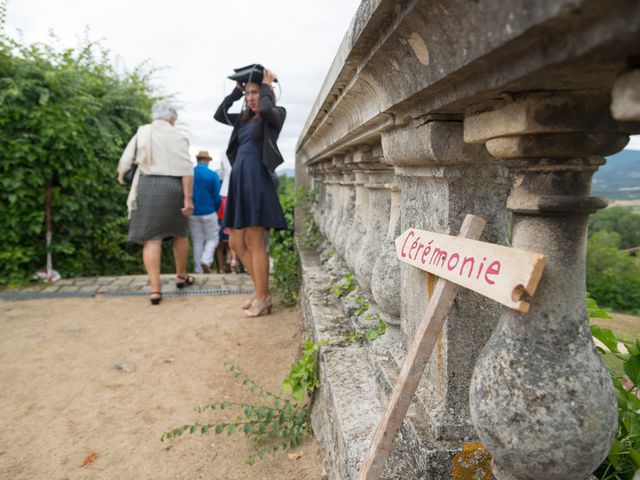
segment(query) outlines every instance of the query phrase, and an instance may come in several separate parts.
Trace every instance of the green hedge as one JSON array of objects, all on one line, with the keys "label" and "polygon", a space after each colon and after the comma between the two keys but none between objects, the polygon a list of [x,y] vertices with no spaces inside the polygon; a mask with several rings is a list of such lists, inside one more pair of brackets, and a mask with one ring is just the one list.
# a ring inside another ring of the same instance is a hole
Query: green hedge
[{"label": "green hedge", "polygon": [[5,36],[0,36],[0,199],[3,207],[0,211],[0,283],[21,283],[45,265],[45,196],[48,184],[52,186],[53,253],[54,267],[64,276],[108,275],[141,272],[139,247],[127,243],[126,188],[116,183],[115,170],[121,152],[138,125],[148,122],[153,93],[149,78],[150,72],[139,69],[127,74],[118,74],[108,61],[108,53],[98,45],[89,43],[78,49],[57,50],[44,44],[23,45]]}]

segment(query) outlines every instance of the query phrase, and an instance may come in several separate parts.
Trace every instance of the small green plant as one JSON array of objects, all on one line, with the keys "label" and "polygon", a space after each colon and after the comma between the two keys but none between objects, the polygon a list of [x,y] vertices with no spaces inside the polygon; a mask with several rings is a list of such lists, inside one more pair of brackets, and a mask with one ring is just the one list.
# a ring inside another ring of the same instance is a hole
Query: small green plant
[{"label": "small green plant", "polygon": [[378,312],[374,315],[368,314],[364,317],[370,321],[377,319],[377,324],[373,327],[362,332],[349,332],[342,335],[342,340],[352,342],[362,340],[371,342],[375,340],[386,333],[387,326],[385,321],[382,318]]},{"label": "small green plant", "polygon": [[354,313],[355,316],[359,316],[363,313],[369,309],[369,304],[367,301],[366,297],[359,295],[354,298],[354,300],[358,306],[358,308]]},{"label": "small green plant", "polygon": [[161,441],[172,439],[188,433],[193,434],[197,432],[203,434],[213,431],[217,434],[221,434],[226,431],[228,435],[241,432],[253,443],[258,447],[256,454],[247,457],[247,463],[253,464],[256,458],[263,459],[266,454],[297,446],[311,430],[308,407],[294,404],[271,393],[251,379],[239,368],[229,362],[224,362],[230,372],[249,389],[264,399],[264,404],[251,404],[225,401],[204,405],[195,410],[200,414],[217,410],[234,409],[240,412],[234,422],[213,423],[196,421],[192,424],[186,424],[167,431],[161,436]]},{"label": "small green plant", "polygon": [[307,395],[311,396],[319,384],[319,380],[317,372],[318,351],[321,346],[327,343],[327,340],[322,340],[316,343],[309,340],[304,341],[303,353],[300,359],[292,364],[289,374],[283,381],[282,385],[284,393],[290,393],[297,403],[302,404]]},{"label": "small green plant", "polygon": [[591,329],[593,336],[599,340],[606,346],[610,353],[598,347],[599,352],[603,355],[611,354],[621,361],[625,376],[620,376],[610,368],[610,373],[618,400],[618,421],[616,438],[607,457],[594,474],[601,480],[620,479],[632,479],[636,470],[640,468],[640,419],[638,415],[640,408],[640,400],[638,396],[640,392],[640,341],[636,340],[634,343],[623,342],[627,351],[623,353],[619,348],[620,341],[611,330],[593,325]]},{"label": "small green plant", "polygon": [[337,298],[341,298],[345,296],[355,290],[356,286],[354,277],[351,272],[346,272],[345,277],[340,280],[331,287],[331,291]]},{"label": "small green plant", "polygon": [[334,257],[336,253],[335,252],[333,249],[329,249],[327,252],[327,256],[330,258]]}]

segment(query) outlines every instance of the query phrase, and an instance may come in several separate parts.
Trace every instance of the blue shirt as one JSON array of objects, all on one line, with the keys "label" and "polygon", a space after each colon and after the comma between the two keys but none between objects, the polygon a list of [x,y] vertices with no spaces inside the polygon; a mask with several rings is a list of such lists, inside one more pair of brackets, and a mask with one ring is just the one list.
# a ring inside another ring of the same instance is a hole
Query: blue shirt
[{"label": "blue shirt", "polygon": [[220,191],[220,179],[217,173],[208,168],[207,163],[200,163],[194,169],[194,182],[193,191],[194,215],[198,216],[211,214],[216,212],[221,202]]}]

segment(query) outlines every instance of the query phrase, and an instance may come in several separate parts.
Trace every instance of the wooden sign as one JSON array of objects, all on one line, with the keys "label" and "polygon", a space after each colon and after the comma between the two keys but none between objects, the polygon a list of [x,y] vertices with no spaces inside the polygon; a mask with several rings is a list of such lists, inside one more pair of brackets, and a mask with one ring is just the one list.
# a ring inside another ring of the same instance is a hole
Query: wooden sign
[{"label": "wooden sign", "polygon": [[[392,392],[387,408],[376,429],[369,449],[356,476],[356,480],[378,480],[382,472],[394,442],[435,346],[436,341],[459,289],[461,284],[499,301],[522,311],[528,310],[528,304],[520,300],[523,291],[519,286],[533,294],[539,281],[546,259],[543,255],[480,242],[473,240],[479,238],[486,222],[482,218],[467,214],[461,228],[459,238],[413,229],[408,230],[395,241],[399,259],[435,274],[439,277],[425,313],[416,330],[397,381]],[[503,293],[508,287],[511,299]]]},{"label": "wooden sign", "polygon": [[536,253],[483,242],[475,240],[436,233],[410,228],[395,240],[398,259],[404,262],[477,292],[506,306],[524,313],[528,312],[529,304],[521,299],[524,292],[533,295],[537,287],[546,262],[546,256]]}]

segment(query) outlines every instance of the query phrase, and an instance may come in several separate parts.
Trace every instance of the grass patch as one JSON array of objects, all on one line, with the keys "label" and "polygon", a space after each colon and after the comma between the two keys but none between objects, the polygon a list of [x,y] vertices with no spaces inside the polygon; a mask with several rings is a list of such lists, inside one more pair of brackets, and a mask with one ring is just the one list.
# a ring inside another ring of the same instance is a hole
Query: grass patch
[{"label": "grass patch", "polygon": [[640,338],[640,317],[627,314],[612,312],[608,312],[612,319],[600,318],[590,319],[591,323],[612,330],[618,338],[626,342],[635,342],[635,339]]}]

